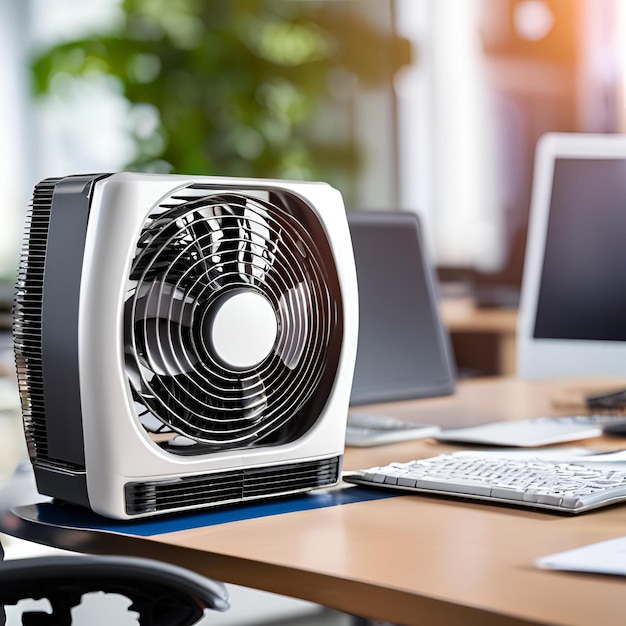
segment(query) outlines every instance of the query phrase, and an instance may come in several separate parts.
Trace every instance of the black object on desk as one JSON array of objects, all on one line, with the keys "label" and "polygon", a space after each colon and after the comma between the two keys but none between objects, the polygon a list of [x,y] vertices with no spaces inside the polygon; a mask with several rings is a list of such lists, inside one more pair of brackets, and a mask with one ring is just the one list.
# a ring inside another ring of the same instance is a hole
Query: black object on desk
[{"label": "black object on desk", "polygon": [[626,414],[626,389],[619,389],[614,391],[597,394],[590,394],[585,397],[585,401],[588,409],[593,412],[599,412],[620,415]]},{"label": "black object on desk", "polygon": [[603,433],[607,435],[621,437],[626,437],[626,389],[618,389],[614,391],[597,394],[588,394],[585,398],[585,402],[588,409],[593,413],[598,413],[602,415],[614,416],[614,420],[604,421],[602,427]]}]

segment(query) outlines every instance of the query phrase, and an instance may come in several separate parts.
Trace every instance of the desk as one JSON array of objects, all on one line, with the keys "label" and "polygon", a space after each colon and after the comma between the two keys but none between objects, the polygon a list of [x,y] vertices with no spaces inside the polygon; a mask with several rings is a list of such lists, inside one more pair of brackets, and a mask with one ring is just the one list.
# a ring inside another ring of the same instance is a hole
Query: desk
[{"label": "desk", "polygon": [[[595,624],[622,626],[626,619],[625,579],[539,570],[532,564],[537,557],[626,534],[626,506],[616,506],[569,518],[557,514],[425,496],[400,496],[240,521],[145,537],[130,536],[122,532],[99,532],[38,523],[31,506],[2,517],[0,531],[55,546],[85,552],[120,553],[157,558],[182,565],[224,581],[309,600],[343,611],[406,625],[497,626],[541,624],[584,626]],[[590,381],[525,381],[513,379],[464,380],[454,396],[382,405],[377,410],[417,421],[437,420],[445,426],[458,426],[504,418],[515,419],[549,413],[553,396],[566,394],[582,385],[589,389]],[[347,449],[345,469],[356,469],[395,460],[410,460],[456,448],[429,441],[408,442],[369,449]],[[603,449],[619,447],[620,441],[598,438],[585,442],[587,446]],[[598,387],[615,384],[619,381],[603,381]]]}]

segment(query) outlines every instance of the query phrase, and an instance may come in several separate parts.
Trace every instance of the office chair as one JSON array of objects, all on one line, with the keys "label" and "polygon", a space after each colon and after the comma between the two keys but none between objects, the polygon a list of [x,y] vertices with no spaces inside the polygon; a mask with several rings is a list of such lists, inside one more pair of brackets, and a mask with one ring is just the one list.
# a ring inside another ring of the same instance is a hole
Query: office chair
[{"label": "office chair", "polygon": [[[118,556],[57,556],[4,560],[4,552],[0,542],[0,626],[4,626],[6,622],[5,606],[14,605],[23,599],[47,599],[52,607],[52,614],[37,611],[23,614],[22,623],[29,626],[70,626],[72,622],[72,609],[80,604],[85,593],[95,592],[124,595],[131,602],[127,610],[137,612],[141,626],[191,626],[203,617],[205,608],[223,611],[229,609],[228,592],[223,584],[182,568],[150,559]],[[0,514],[19,503],[15,495],[33,492],[34,480],[25,463],[20,465],[6,487],[0,491]]]},{"label": "office chair", "polygon": [[138,612],[140,626],[189,626],[199,621],[207,608],[222,611],[228,609],[228,594],[223,584],[178,567],[149,559],[115,556],[54,556],[3,561],[0,566],[0,624],[5,624],[4,606],[17,604],[22,599],[48,599],[52,608],[52,614],[41,612],[24,613],[22,623],[29,626],[70,626],[72,622],[71,610],[80,604],[84,594],[97,591],[125,596],[131,603],[128,610]]}]

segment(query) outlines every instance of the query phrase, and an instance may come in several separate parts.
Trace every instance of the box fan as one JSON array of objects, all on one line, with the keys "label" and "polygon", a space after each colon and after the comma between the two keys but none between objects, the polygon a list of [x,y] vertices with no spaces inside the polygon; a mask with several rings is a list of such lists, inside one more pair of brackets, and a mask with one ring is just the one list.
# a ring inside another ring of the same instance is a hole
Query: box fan
[{"label": "box fan", "polygon": [[28,217],[14,301],[13,327],[16,362],[26,440],[40,493],[87,507],[104,516],[126,519],[296,493],[337,483],[344,449],[345,425],[356,352],[358,305],[354,259],[340,192],[323,183],[119,173],[47,179],[36,186]]}]

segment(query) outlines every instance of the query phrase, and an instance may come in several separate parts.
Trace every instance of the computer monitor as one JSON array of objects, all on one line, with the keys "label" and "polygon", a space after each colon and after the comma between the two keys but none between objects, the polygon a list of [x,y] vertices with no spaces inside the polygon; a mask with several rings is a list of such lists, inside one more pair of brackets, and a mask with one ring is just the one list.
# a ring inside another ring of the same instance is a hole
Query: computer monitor
[{"label": "computer monitor", "polygon": [[455,387],[455,368],[448,333],[442,321],[438,304],[438,292],[435,271],[425,247],[419,218],[415,213],[396,211],[349,211],[348,218],[355,257],[359,292],[359,328],[356,364],[351,397],[351,405],[451,394]]},{"label": "computer monitor", "polygon": [[528,378],[539,378],[575,375],[626,375],[626,135],[567,134],[551,133],[542,137],[537,144],[528,236],[523,276],[518,326],[517,359],[518,375]]}]

